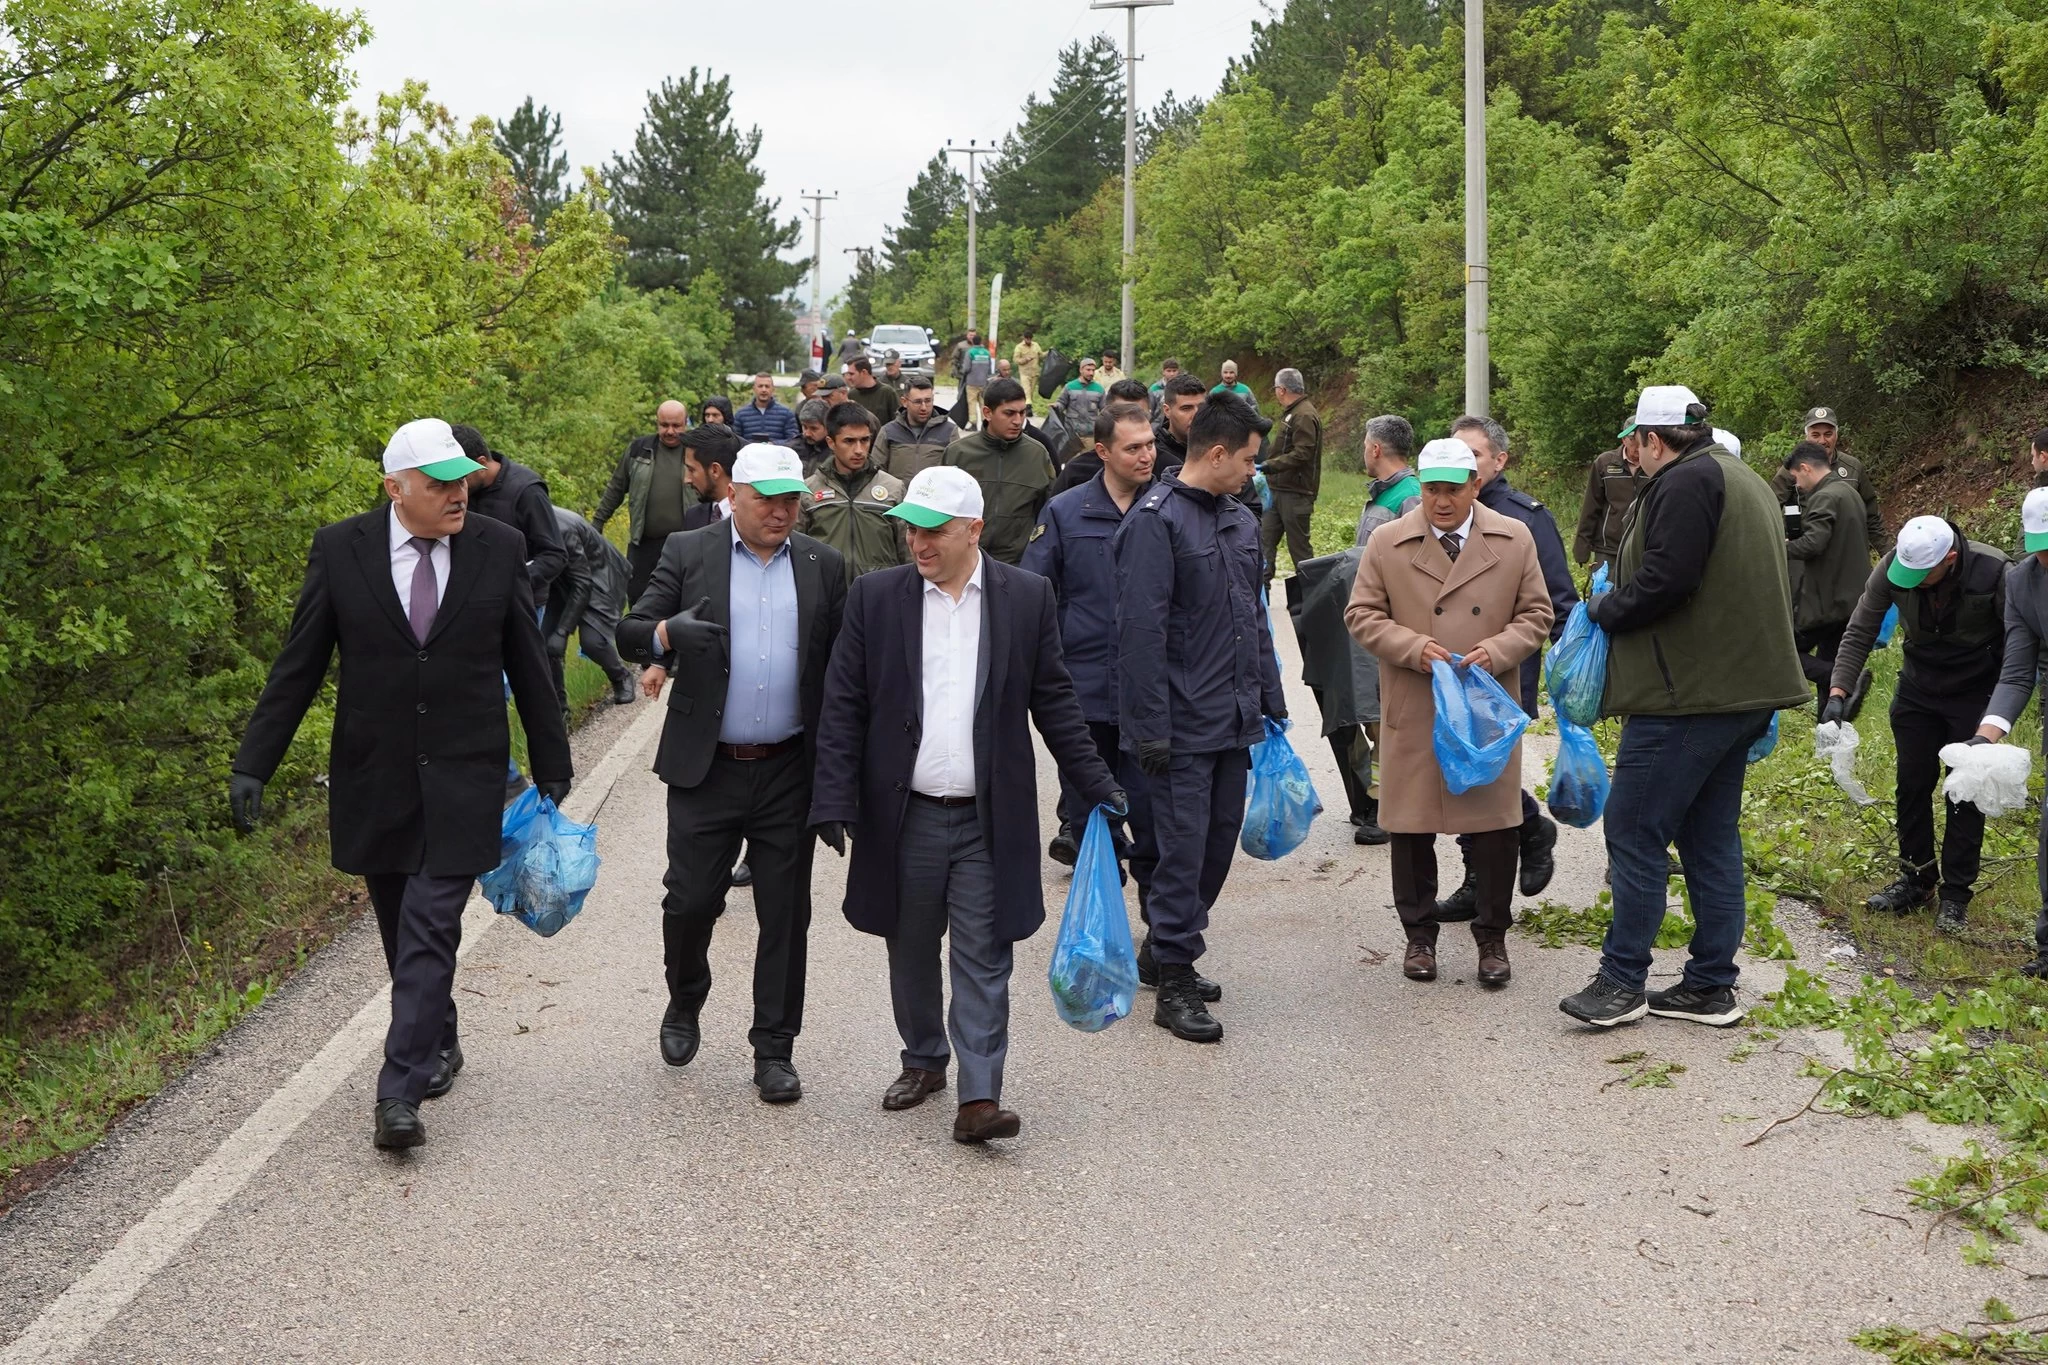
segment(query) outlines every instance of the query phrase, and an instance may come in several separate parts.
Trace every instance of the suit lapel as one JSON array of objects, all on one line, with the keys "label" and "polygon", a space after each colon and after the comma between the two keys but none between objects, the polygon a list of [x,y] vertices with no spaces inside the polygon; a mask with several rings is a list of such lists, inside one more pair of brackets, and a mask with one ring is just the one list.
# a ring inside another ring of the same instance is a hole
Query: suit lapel
[{"label": "suit lapel", "polygon": [[904,645],[906,674],[912,696],[916,698],[916,711],[921,729],[923,714],[922,662],[923,587],[924,579],[914,571],[905,577],[904,599],[905,622],[902,634]]},{"label": "suit lapel", "polygon": [[978,711],[992,696],[1001,696],[1004,669],[1009,653],[1009,618],[1008,583],[985,557],[983,571],[982,616],[976,674],[976,703]]},{"label": "suit lapel", "polygon": [[[732,559],[736,551],[733,534],[720,522],[715,532],[709,528],[695,538],[702,543],[705,594],[710,600],[708,618],[730,629],[730,611]],[[683,609],[695,606],[695,602],[684,602]]]},{"label": "suit lapel", "polygon": [[[1439,595],[1454,591],[1499,562],[1499,558],[1488,541],[1476,516],[1470,535],[1457,560],[1450,567],[1450,574]],[[1440,547],[1436,553],[1442,556]]]},{"label": "suit lapel", "polygon": [[[465,523],[465,528],[450,538],[450,579],[434,618],[427,643],[441,635],[458,612],[482,572],[485,551],[478,538]],[[516,571],[524,575],[525,569],[523,564],[516,566]]]},{"label": "suit lapel", "polygon": [[1423,532],[1416,546],[1411,563],[1416,569],[1437,581],[1440,585],[1445,583],[1451,575],[1454,566],[1441,547],[1438,538],[1425,522]]},{"label": "suit lapel", "polygon": [[387,506],[378,514],[371,515],[359,529],[354,545],[357,561],[372,596],[383,608],[394,625],[408,641],[414,639],[410,623],[398,598],[392,575],[390,535],[391,514]]},{"label": "suit lapel", "polygon": [[816,619],[823,588],[821,566],[815,550],[800,545],[792,538],[791,543],[792,565],[798,612],[798,678],[805,678],[809,658],[811,634],[809,626]]}]

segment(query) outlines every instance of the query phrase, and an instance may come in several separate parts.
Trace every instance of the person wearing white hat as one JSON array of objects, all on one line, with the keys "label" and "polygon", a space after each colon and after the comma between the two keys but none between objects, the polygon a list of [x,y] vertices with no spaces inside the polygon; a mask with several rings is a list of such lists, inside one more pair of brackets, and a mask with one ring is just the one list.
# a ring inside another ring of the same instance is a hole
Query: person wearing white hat
[{"label": "person wearing white hat", "polygon": [[[2007,569],[2003,661],[1995,690],[1972,743],[1995,743],[2007,738],[2030,703],[2042,660],[2043,641],[2048,639],[2048,488],[2037,488],[2028,492],[2021,508],[2025,557]],[[2036,955],[2021,970],[2028,976],[2048,976],[2048,819],[2040,823],[2037,852],[2037,888],[2041,907],[2035,925]],[[2048,745],[2048,728],[2044,728],[2044,745]]]},{"label": "person wearing white hat", "polygon": [[711,986],[708,951],[744,840],[759,931],[753,977],[754,1084],[766,1103],[791,1103],[802,1097],[792,1051],[803,1020],[814,848],[807,821],[826,669],[840,626],[845,594],[845,570],[838,551],[795,530],[805,490],[800,458],[786,447],[752,442],[732,462],[729,519],[668,536],[647,588],[616,631],[621,654],[650,666],[642,684],[656,689],[670,673],[675,681],[653,769],[668,787],[668,861],[662,917],[667,1004],[657,1036],[664,1061],[679,1068],[694,1059],[701,1040],[700,1013]]},{"label": "person wearing white hat", "polygon": [[[856,929],[886,938],[891,999],[902,1043],[901,1072],[882,1095],[885,1110],[909,1110],[945,1087],[948,1063],[960,1061],[953,1139],[972,1144],[1016,1136],[1021,1118],[1001,1105],[1014,944],[1037,931],[1044,919],[1033,725],[1064,776],[1087,802],[1124,815],[1128,802],[1097,753],[1064,663],[1053,589],[1044,577],[1000,562],[981,548],[984,505],[981,485],[965,470],[943,465],[919,471],[888,515],[904,524],[913,563],[864,574],[848,590],[845,621],[827,680],[810,822],[822,842],[840,853],[853,840],[843,912]],[[949,948],[952,1001],[947,1012],[940,968],[941,940]]]},{"label": "person wearing white hat", "polygon": [[1472,835],[1466,858],[1473,889],[1473,927],[1480,985],[1504,987],[1512,975],[1506,946],[1523,826],[1520,745],[1493,782],[1454,795],[1445,783],[1432,742],[1435,714],[1431,668],[1438,660],[1487,671],[1513,695],[1522,662],[1547,640],[1554,612],[1529,527],[1480,503],[1481,463],[1468,443],[1452,436],[1427,442],[1415,461],[1422,494],[1418,507],[1376,529],[1365,545],[1345,620],[1354,637],[1380,660],[1383,786],[1378,821],[1391,837],[1394,903],[1407,938],[1402,971],[1412,981],[1435,981],[1439,932],[1437,834]]},{"label": "person wearing white hat", "polygon": [[[1614,562],[1613,587],[1588,602],[1589,617],[1611,638],[1602,713],[1625,717],[1604,818],[1614,909],[1597,974],[1585,989],[1559,1002],[1564,1013],[1599,1028],[1625,1024],[1651,1013],[1719,1026],[1735,1023],[1745,1012],[1735,993],[1746,909],[1740,815],[1748,749],[1767,731],[1774,710],[1800,705],[1808,695],[1796,651],[1781,508],[1762,477],[1714,441],[1705,404],[1683,385],[1652,385],[1641,391],[1634,419],[1644,480]],[[1646,980],[1667,903],[1667,850],[1676,841],[1696,921],[1683,978],[1675,988],[1646,994]]]},{"label": "person wearing white hat", "polygon": [[1942,774],[1940,748],[1969,739],[1990,707],[2005,653],[2008,555],[1997,548],[1967,539],[1945,518],[1923,514],[1906,521],[1894,548],[1869,572],[1837,651],[1821,720],[1853,720],[1870,674],[1863,666],[1886,614],[1896,606],[1903,642],[1901,667],[1889,715],[1896,751],[1896,816],[1900,855],[1900,877],[1865,901],[1870,910],[1907,914],[1939,897],[1936,924],[1950,933],[1962,929],[1980,866],[1984,817],[1974,804],[1945,802],[1945,828],[1937,863],[1932,802]]},{"label": "person wearing white hat", "polygon": [[384,1148],[408,1148],[425,1140],[419,1105],[448,1091],[463,1064],[452,993],[462,913],[476,877],[498,865],[509,730],[499,674],[510,678],[539,792],[559,804],[568,794],[573,770],[568,738],[539,629],[521,533],[494,520],[470,515],[468,478],[479,466],[462,452],[445,420],[429,418],[406,423],[391,437],[383,456],[385,505],[316,531],[292,625],[231,765],[230,812],[245,834],[261,819],[262,795],[339,653],[341,664],[327,777],[332,865],[365,878],[392,979],[391,1015],[373,1115],[373,1142]]}]

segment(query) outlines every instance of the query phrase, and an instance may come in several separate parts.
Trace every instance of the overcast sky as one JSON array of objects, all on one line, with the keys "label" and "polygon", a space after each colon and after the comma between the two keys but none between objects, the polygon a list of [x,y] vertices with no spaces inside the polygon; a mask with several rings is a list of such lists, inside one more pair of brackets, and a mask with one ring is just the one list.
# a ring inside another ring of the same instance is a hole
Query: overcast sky
[{"label": "overcast sky", "polygon": [[[355,0],[375,31],[354,62],[360,107],[367,95],[418,77],[458,116],[507,117],[527,94],[559,113],[573,174],[631,144],[650,88],[695,66],[731,76],[735,120],[762,129],[760,166],[785,218],[808,212],[798,194],[814,190],[841,196],[824,205],[824,294],[829,297],[851,273],[847,246],[881,246],[883,229],[898,219],[908,187],[944,140],[997,139],[1014,123],[1026,93],[1047,89],[1061,46],[1100,31],[1122,46],[1124,11],[1090,11],[1087,0],[956,0],[940,4],[748,4],[687,0]],[[1252,22],[1267,15],[1262,0],[1178,0],[1169,8],[1138,11],[1138,91],[1141,110],[1169,89],[1181,97],[1214,93],[1229,61],[1248,47]],[[809,256],[808,216],[797,254]]]}]

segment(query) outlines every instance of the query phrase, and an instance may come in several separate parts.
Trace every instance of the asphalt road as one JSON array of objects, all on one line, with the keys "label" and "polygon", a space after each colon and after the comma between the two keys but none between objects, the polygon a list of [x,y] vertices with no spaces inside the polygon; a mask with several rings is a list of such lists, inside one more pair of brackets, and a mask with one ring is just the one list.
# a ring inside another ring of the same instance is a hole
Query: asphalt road
[{"label": "asphalt road", "polygon": [[[1765,1123],[1808,1099],[1798,1037],[1734,1063],[1735,1035],[1664,1020],[1593,1035],[1555,1008],[1591,971],[1592,953],[1513,940],[1516,981],[1498,994],[1474,986],[1469,940],[1450,930],[1437,984],[1403,981],[1384,850],[1355,848],[1340,813],[1320,818],[1306,847],[1276,864],[1241,859],[1217,911],[1206,970],[1226,985],[1221,1046],[1179,1043],[1140,1013],[1092,1037],[1058,1022],[1043,984],[1052,926],[1019,950],[1006,1101],[1024,1115],[1021,1139],[984,1150],[950,1142],[951,1092],[912,1112],[884,1113],[878,1098],[898,1068],[881,947],[838,916],[844,864],[820,855],[800,1105],[766,1107],[748,1084],[749,895],[738,891],[717,940],[704,1050],[684,1071],[658,1059],[663,793],[640,742],[600,811],[605,872],[581,919],[552,941],[503,922],[476,939],[459,975],[468,1067],[451,1096],[428,1105],[429,1146],[399,1157],[369,1144],[377,1020],[320,1053],[382,985],[373,927],[345,935],[175,1087],[0,1225],[0,1343],[0,1361],[384,1360],[1698,1361],[1859,1360],[1847,1334],[1883,1320],[1962,1325],[1992,1293],[2034,1312],[2032,1246],[2003,1269],[1970,1268],[1898,1190],[1967,1134],[1920,1124],[1811,1116],[1745,1148]],[[1600,889],[1599,834],[1566,830],[1551,896],[1584,904]],[[272,1095],[318,1054],[337,1058],[338,1087],[296,1123]],[[1672,1089],[1629,1089],[1608,1059],[1637,1048],[1687,1066]],[[644,702],[583,732],[579,768],[586,773],[647,709]],[[1325,745],[1303,744],[1326,800],[1339,790]],[[247,1181],[208,1186],[229,1138]],[[1056,921],[1065,873],[1047,864],[1046,899]],[[250,1158],[249,1115],[275,1130]],[[1778,978],[1763,965],[1746,977],[1753,994]],[[190,1241],[150,1241],[183,1218]]]}]

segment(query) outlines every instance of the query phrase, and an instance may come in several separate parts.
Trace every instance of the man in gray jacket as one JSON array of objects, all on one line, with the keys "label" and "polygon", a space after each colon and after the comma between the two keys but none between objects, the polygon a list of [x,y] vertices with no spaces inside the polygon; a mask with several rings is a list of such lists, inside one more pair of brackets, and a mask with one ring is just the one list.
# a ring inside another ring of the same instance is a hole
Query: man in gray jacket
[{"label": "man in gray jacket", "polygon": [[[2042,641],[2048,637],[2048,488],[2037,488],[2027,493],[2022,510],[2025,557],[2007,569],[2004,609],[2004,654],[2000,677],[1973,743],[1993,743],[2008,737],[2030,703],[2042,657]],[[2027,976],[2048,976],[2048,819],[2041,822],[2037,851],[2037,888],[2041,903],[2035,926],[2036,956],[2021,969]],[[2048,749],[2048,727],[2044,727],[2044,749]]]},{"label": "man in gray jacket", "polygon": [[948,415],[935,410],[934,382],[925,374],[912,374],[907,381],[901,413],[882,426],[876,437],[870,462],[876,468],[906,483],[924,469],[939,464],[947,447],[963,433]]}]

